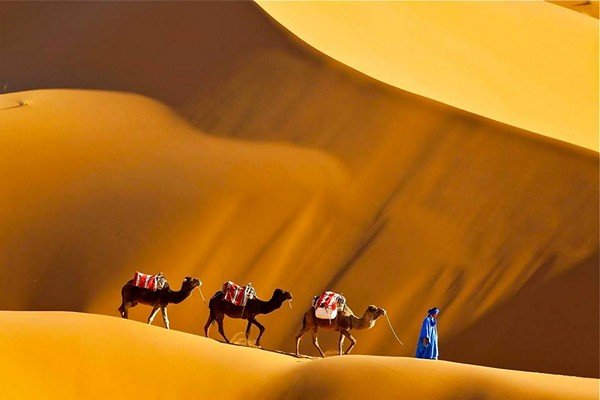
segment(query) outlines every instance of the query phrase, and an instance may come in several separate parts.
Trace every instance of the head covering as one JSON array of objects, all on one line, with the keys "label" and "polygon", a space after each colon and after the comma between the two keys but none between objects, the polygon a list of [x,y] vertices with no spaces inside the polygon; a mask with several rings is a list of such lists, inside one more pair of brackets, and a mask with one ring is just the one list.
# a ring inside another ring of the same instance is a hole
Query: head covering
[{"label": "head covering", "polygon": [[435,315],[439,313],[440,312],[439,308],[435,307],[434,307],[428,310],[428,312],[429,315]]}]

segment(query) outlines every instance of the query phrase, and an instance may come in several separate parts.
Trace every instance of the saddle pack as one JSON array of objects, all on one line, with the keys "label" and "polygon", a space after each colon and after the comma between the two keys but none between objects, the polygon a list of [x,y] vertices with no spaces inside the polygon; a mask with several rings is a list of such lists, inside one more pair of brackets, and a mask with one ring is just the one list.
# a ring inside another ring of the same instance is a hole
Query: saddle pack
[{"label": "saddle pack", "polygon": [[168,285],[166,278],[162,274],[162,272],[158,274],[152,275],[145,274],[138,271],[136,271],[133,278],[133,286],[134,286],[154,291],[160,290],[164,288]]},{"label": "saddle pack", "polygon": [[325,291],[322,295],[318,296],[314,296],[313,301],[313,307],[315,310],[315,316],[320,319],[324,319],[329,320],[335,319],[339,310],[343,311],[346,303],[346,299],[343,295],[330,291]]},{"label": "saddle pack", "polygon": [[256,298],[256,291],[249,282],[246,286],[238,285],[231,281],[228,281],[223,283],[222,291],[224,296],[224,300],[238,306],[245,306],[248,300]]}]

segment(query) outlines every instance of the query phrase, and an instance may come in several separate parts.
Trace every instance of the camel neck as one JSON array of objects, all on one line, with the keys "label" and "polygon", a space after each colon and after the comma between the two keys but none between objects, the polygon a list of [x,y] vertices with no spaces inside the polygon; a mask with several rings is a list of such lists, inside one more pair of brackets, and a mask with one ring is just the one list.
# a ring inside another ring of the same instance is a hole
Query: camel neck
[{"label": "camel neck", "polygon": [[170,291],[169,296],[169,302],[174,304],[178,304],[180,303],[189,297],[192,291],[191,289],[185,288],[182,287],[179,291]]},{"label": "camel neck", "polygon": [[370,329],[374,326],[375,322],[372,318],[372,316],[367,313],[366,313],[360,318],[355,317],[357,316],[352,315],[350,316],[352,323],[352,328],[359,330],[366,329]]},{"label": "camel neck", "polygon": [[260,314],[267,314],[272,312],[280,308],[283,302],[278,300],[273,297],[270,300],[266,301],[258,300],[258,302]]}]

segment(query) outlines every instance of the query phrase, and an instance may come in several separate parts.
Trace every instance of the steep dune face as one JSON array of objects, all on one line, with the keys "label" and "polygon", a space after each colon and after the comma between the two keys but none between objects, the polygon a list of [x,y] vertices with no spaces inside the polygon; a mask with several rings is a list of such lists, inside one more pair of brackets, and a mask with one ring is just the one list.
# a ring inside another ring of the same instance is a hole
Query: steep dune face
[{"label": "steep dune face", "polygon": [[588,17],[545,2],[379,2],[375,3],[361,2],[259,2],[260,6],[298,37],[325,54],[376,79],[402,89],[524,129],[598,151],[598,21]]},{"label": "steep dune face", "polygon": [[[326,288],[342,291],[359,314],[370,303],[386,308],[407,346],[398,347],[381,320],[372,331],[358,333],[357,353],[411,355],[423,312],[433,304],[441,307],[442,358],[511,368],[598,377],[598,352],[573,353],[573,334],[586,343],[598,343],[598,290],[594,260],[598,244],[598,154],[510,127],[376,82],[295,43],[253,5],[242,3],[171,3],[63,5],[27,4],[5,5],[2,43],[0,73],[11,91],[44,87],[81,87],[138,92],[168,104],[188,121],[184,122],[165,107],[142,97],[94,92],[46,91],[18,93],[0,96],[0,177],[7,194],[1,201],[0,261],[3,308],[22,310],[76,310],[116,315],[120,287],[136,269],[165,273],[175,287],[185,275],[196,275],[205,282],[205,294],[212,294],[224,280],[252,281],[263,298],[276,286],[293,291],[296,306],[261,318],[268,329],[263,345],[288,350],[311,296]],[[199,333],[207,311],[196,295],[169,311],[175,329]],[[525,327],[515,335],[497,335],[499,326]],[[543,356],[524,359],[518,352],[531,345]],[[231,337],[245,329],[243,323],[226,321]],[[336,335],[322,334],[321,344],[333,350]],[[18,21],[36,21],[34,30],[21,31]],[[150,310],[139,308],[131,317],[143,321]],[[533,338],[527,326],[536,326],[544,333]],[[314,354],[306,339],[301,350]],[[551,315],[538,311],[550,303]],[[479,338],[481,346],[475,348],[470,338]]]},{"label": "steep dune face", "polygon": [[[173,105],[182,104],[195,94],[215,95],[215,86],[257,52],[273,48],[283,48],[292,51],[295,46],[279,32],[253,4],[237,2],[221,3],[217,2],[141,3],[109,3],[69,4],[58,2],[48,2],[43,4],[7,3],[2,4],[2,38],[0,52],[5,60],[0,67],[0,91],[7,92],[47,88],[90,88],[137,92]],[[36,29],[23,29],[25,25]]]},{"label": "steep dune face", "polygon": [[[429,305],[436,304],[445,309],[441,328],[452,350],[447,356],[460,361],[471,345],[455,346],[455,337],[485,335],[488,330],[480,326],[481,332],[469,332],[474,321],[513,297],[534,275],[540,284],[551,278],[560,282],[560,275],[597,253],[598,244],[598,154],[568,146],[507,126],[406,93],[386,90],[355,75],[333,70],[327,65],[272,54],[256,61],[229,81],[220,98],[200,101],[184,111],[195,123],[221,135],[254,140],[283,138],[302,146],[322,149],[345,162],[354,175],[346,202],[363,213],[362,223],[340,238],[323,254],[321,271],[335,271],[334,275],[311,276],[301,294],[306,297],[330,286],[359,301],[353,308],[360,309],[371,303],[386,307],[398,324],[401,337],[410,339],[410,349],[396,347],[385,328],[360,335],[360,350],[370,346],[384,354],[411,354],[416,329]],[[548,336],[536,338],[560,352],[540,351],[554,359],[536,363],[543,371],[582,371],[579,355],[570,351],[568,339],[574,332],[561,323],[534,312],[521,320],[541,327]],[[588,326],[582,332],[588,343],[597,343],[598,288],[595,280],[581,280],[585,301],[574,309],[563,304],[563,309],[578,326]],[[506,362],[502,345],[488,348],[478,361],[514,368],[533,362]],[[591,350],[584,370],[597,377],[597,353]],[[597,266],[588,262],[586,275],[594,272]],[[296,261],[300,270],[313,263]],[[251,99],[261,94],[259,106]],[[333,337],[325,345],[334,348]],[[263,106],[268,112],[258,112]]]},{"label": "steep dune face", "polygon": [[[14,309],[84,310],[114,314],[119,302],[120,287],[137,268],[148,272],[163,270],[175,287],[185,275],[201,276],[211,290],[233,275],[238,279],[250,279],[267,251],[270,257],[282,257],[295,250],[282,232],[293,236],[294,241],[306,241],[313,231],[320,232],[343,215],[345,207],[339,201],[346,177],[343,167],[331,157],[285,145],[251,144],[210,138],[191,128],[162,105],[139,96],[105,92],[35,91],[2,96],[5,105],[25,99],[26,106],[2,110],[0,121],[3,128],[0,163],[5,194],[1,205],[2,288],[4,308]],[[286,271],[276,269],[255,283],[261,294],[282,283]],[[177,324],[177,312],[172,316],[176,326],[190,329],[200,324],[197,307],[189,306],[187,323]]]},{"label": "steep dune face", "polygon": [[498,399],[510,398],[555,400],[598,398],[597,380],[591,379],[502,370],[444,362],[369,356],[335,358],[313,361],[298,359],[274,353],[221,344],[195,336],[101,316],[69,313],[43,313],[1,312],[0,320],[4,328],[0,332],[0,349],[3,354],[18,354],[19,357],[0,357],[0,371],[7,382],[0,389],[0,396],[4,398],[106,398],[115,399],[138,398],[184,398],[195,397],[208,398],[243,397],[253,399],[302,399],[316,396],[334,398],[352,397],[421,399],[425,398]]}]

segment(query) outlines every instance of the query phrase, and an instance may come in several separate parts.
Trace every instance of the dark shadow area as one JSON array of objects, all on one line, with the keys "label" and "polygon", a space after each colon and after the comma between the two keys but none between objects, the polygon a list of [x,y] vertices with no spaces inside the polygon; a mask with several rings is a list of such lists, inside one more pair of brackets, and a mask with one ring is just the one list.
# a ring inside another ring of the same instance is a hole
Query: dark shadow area
[{"label": "dark shadow area", "polygon": [[[532,278],[511,300],[488,314],[456,336],[445,339],[441,338],[441,359],[494,367],[599,378],[599,288],[599,252],[567,272],[539,285],[539,279]],[[469,354],[454,350],[470,348]]]}]

